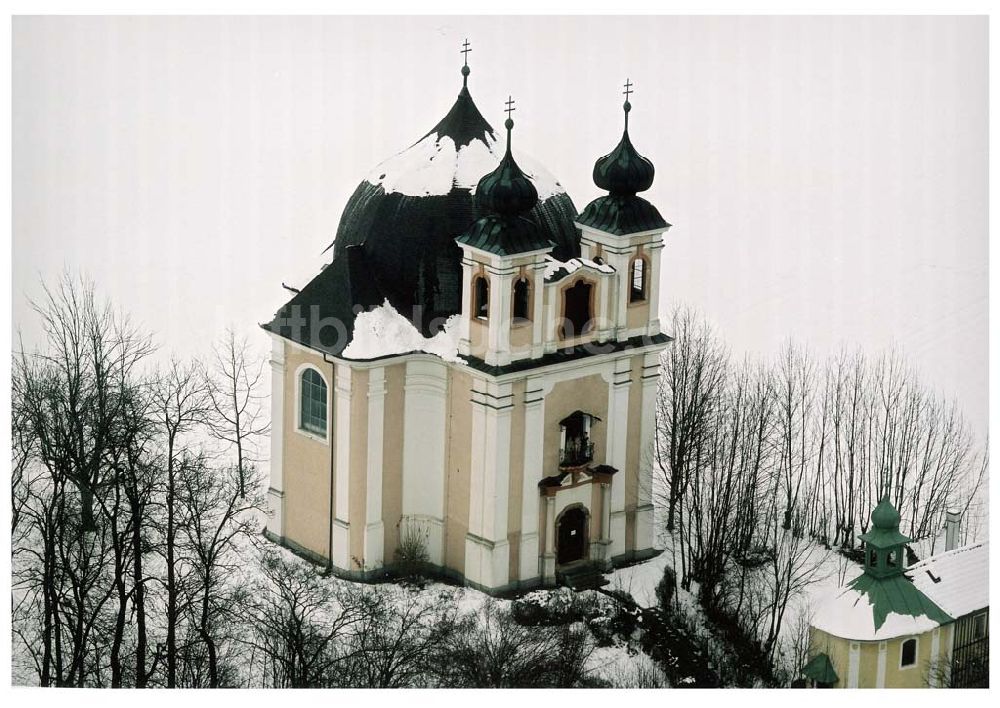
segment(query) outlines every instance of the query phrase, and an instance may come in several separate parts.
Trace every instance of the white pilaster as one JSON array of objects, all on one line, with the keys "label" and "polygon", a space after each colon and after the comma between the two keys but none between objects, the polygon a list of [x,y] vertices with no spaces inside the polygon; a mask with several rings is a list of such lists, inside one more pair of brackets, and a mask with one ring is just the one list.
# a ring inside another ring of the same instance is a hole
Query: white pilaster
[{"label": "white pilaster", "polygon": [[284,340],[274,335],[272,339],[271,372],[271,416],[270,477],[268,495],[269,514],[267,524],[268,531],[274,536],[280,538],[284,537],[283,511],[284,503],[283,472],[283,444],[285,431],[283,417],[285,399],[284,388],[285,367],[284,348]]},{"label": "white pilaster", "polygon": [[626,524],[625,501],[625,482],[628,472],[626,468],[627,460],[627,445],[629,392],[631,381],[630,360],[627,355],[614,361],[614,368],[609,385],[607,448],[607,459],[609,464],[618,470],[613,479],[611,491],[611,505],[610,520],[612,557],[625,553],[625,534]]},{"label": "white pilaster", "polygon": [[652,336],[660,333],[659,305],[661,274],[661,253],[664,246],[661,236],[648,246],[647,252],[650,257],[649,292],[649,322],[647,328],[647,335]]},{"label": "white pilaster", "polygon": [[942,669],[940,658],[940,627],[936,627],[932,632],[931,640],[929,682],[930,687],[939,687]]},{"label": "white pilaster", "polygon": [[[470,486],[470,535],[466,543],[466,577],[484,587],[495,588],[509,584],[508,512],[511,434],[512,387],[510,383],[500,384],[484,381],[474,385],[473,402],[473,482]],[[480,444],[483,454],[477,455],[475,451]],[[476,412],[477,407],[482,413],[481,418]]]},{"label": "white pilaster", "polygon": [[352,372],[349,366],[338,363],[335,368],[335,393],[334,397],[335,413],[333,422],[335,433],[335,518],[347,526],[350,521],[349,514],[351,439],[351,416]]},{"label": "white pilaster", "polygon": [[850,642],[849,649],[849,661],[847,683],[847,688],[857,688],[859,679],[860,655],[860,643],[856,642]]},{"label": "white pilaster", "polygon": [[878,647],[877,671],[876,682],[876,688],[885,688],[887,641],[880,641]]},{"label": "white pilaster", "polygon": [[446,421],[447,365],[439,360],[414,359],[407,362],[405,377],[402,494],[402,514],[407,525],[416,527],[419,532],[425,535],[430,562],[436,565],[443,564],[444,499],[445,495],[445,443]]},{"label": "white pilaster", "polygon": [[490,293],[488,329],[488,345],[485,360],[488,364],[504,366],[511,362],[510,332],[512,319],[512,296],[513,278],[516,271],[507,268],[499,272],[493,271],[489,272]]},{"label": "white pilaster", "polygon": [[366,521],[364,537],[364,561],[366,569],[374,569],[382,566],[384,561],[384,532],[382,506],[382,482],[384,417],[385,379],[385,369],[380,367],[369,369],[368,402],[368,431],[366,493]]},{"label": "white pilaster", "polygon": [[549,585],[555,585],[555,555],[554,551],[555,535],[555,495],[547,495],[545,498],[545,523],[546,527],[545,538],[545,550],[542,561],[542,579],[544,584]]},{"label": "white pilaster", "polygon": [[540,358],[544,352],[545,328],[545,297],[544,274],[545,265],[544,256],[531,266],[532,298],[532,314],[533,312],[531,358]]},{"label": "white pilaster", "polygon": [[540,495],[538,484],[544,476],[543,464],[544,446],[544,391],[538,379],[528,379],[526,386],[525,400],[524,457],[521,508],[521,534],[519,558],[519,581],[525,581],[537,577],[539,573],[539,553],[538,524]]}]

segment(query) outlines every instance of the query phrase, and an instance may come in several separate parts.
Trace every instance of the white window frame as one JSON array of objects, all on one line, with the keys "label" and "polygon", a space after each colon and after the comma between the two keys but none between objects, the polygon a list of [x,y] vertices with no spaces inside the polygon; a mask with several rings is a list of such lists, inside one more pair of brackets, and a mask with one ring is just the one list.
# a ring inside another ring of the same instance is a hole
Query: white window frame
[{"label": "white window frame", "polygon": [[[318,367],[311,363],[302,363],[295,371],[295,431],[305,437],[328,446],[331,433],[331,423],[333,415],[332,402],[332,387],[329,380]],[[302,376],[307,369],[311,369],[319,375],[326,386],[327,400],[326,432],[323,436],[303,428],[302,421]]]},{"label": "white window frame", "polygon": [[[919,664],[919,637],[913,636],[904,638],[900,642],[899,665],[899,671],[912,669]],[[912,640],[914,643],[914,660],[912,664],[907,665],[903,665],[903,652],[905,644]]]}]

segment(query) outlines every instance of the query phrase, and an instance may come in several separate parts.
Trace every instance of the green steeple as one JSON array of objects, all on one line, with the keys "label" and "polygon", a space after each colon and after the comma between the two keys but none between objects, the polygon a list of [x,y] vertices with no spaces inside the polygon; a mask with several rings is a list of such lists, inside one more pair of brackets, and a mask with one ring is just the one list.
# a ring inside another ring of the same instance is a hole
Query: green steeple
[{"label": "green steeple", "polygon": [[872,529],[859,537],[865,544],[865,573],[874,577],[885,578],[901,575],[905,569],[905,557],[904,546],[912,540],[899,532],[900,515],[891,503],[886,494],[871,513]]},{"label": "green steeple", "polygon": [[864,572],[847,585],[855,591],[866,596],[872,607],[874,627],[876,631],[883,625],[889,613],[918,617],[924,615],[937,623],[945,623],[953,620],[905,576],[905,545],[912,540],[899,532],[900,514],[885,495],[871,514],[872,528],[859,537],[865,544],[865,561]]}]

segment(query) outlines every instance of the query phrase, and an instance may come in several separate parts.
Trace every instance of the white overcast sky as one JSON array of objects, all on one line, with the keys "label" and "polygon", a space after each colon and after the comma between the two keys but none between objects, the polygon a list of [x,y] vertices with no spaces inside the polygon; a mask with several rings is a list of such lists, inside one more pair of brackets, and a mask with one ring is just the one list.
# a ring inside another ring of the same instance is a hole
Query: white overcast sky
[{"label": "white overcast sky", "polygon": [[874,353],[894,345],[942,392],[957,399],[978,431],[985,432],[987,415],[987,267],[988,27],[986,18],[895,17],[421,18],[99,18],[18,17],[13,23],[13,321],[30,345],[39,333],[26,303],[66,268],[88,274],[102,291],[153,332],[165,353],[198,354],[230,324],[268,347],[256,323],[268,320],[286,296],[279,286],[317,270],[349,194],[375,164],[415,142],[445,114],[461,86],[461,41],[470,38],[470,88],[481,111],[498,128],[508,92],[517,99],[516,145],[550,168],[580,208],[600,193],[590,180],[594,160],[615,146],[621,130],[621,85],[628,76],[635,85],[630,131],[636,147],[656,164],[656,182],[646,195],[674,226],[666,237],[661,309],[688,302],[709,316],[737,353],[773,354],[787,337],[809,345],[819,356],[855,343]]}]

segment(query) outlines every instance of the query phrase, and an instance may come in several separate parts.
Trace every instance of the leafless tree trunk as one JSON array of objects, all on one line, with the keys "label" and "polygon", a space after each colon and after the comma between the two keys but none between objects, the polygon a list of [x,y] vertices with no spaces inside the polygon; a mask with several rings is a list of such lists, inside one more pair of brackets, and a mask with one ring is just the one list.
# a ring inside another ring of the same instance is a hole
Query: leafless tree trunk
[{"label": "leafless tree trunk", "polygon": [[232,330],[227,330],[225,337],[215,348],[213,369],[209,375],[207,385],[210,407],[210,414],[207,420],[212,434],[218,439],[234,447],[240,483],[240,496],[246,497],[246,466],[257,461],[247,455],[256,448],[256,440],[269,433],[269,425],[261,405],[262,397],[259,392],[266,360],[260,356],[255,367],[250,362],[250,353],[246,338],[239,340]]}]

